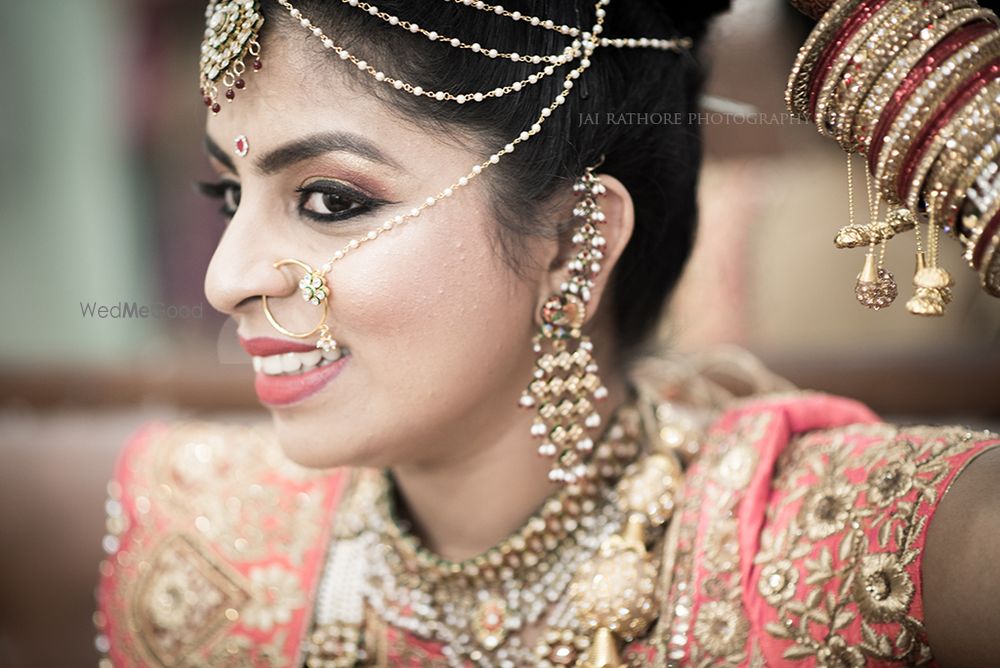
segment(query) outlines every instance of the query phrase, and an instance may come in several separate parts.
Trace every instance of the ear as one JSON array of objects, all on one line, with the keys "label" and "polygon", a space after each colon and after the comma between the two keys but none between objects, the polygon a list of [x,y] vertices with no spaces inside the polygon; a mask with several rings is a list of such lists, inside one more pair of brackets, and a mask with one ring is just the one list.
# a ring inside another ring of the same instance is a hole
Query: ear
[{"label": "ear", "polygon": [[[600,249],[604,256],[600,261],[600,271],[593,279],[594,285],[591,289],[591,297],[586,309],[586,322],[590,321],[598,311],[613,272],[633,233],[635,221],[633,201],[627,188],[615,177],[605,174],[596,174],[605,188],[605,193],[596,200],[605,217],[605,221],[597,226],[598,233],[606,240],[604,246]],[[540,289],[537,298],[535,317],[539,324],[541,307],[550,296],[560,293],[560,286],[570,279],[569,263],[574,259],[579,248],[572,240],[578,228],[576,218],[569,229],[560,237],[558,252],[549,267],[547,275],[539,284]]]}]

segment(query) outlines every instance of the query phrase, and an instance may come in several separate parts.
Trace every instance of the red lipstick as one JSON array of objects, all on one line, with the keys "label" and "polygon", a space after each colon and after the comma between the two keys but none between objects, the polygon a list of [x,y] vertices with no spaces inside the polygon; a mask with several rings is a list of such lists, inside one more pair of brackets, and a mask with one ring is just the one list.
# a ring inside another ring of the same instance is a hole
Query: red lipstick
[{"label": "red lipstick", "polygon": [[274,406],[285,406],[302,401],[320,391],[340,373],[350,359],[350,355],[346,355],[330,363],[302,373],[286,375],[268,375],[258,371],[255,376],[255,390],[262,403]]},{"label": "red lipstick", "polygon": [[264,337],[258,337],[247,339],[240,337],[239,340],[241,346],[252,356],[264,357],[291,352],[307,352],[316,348],[315,344],[294,342],[289,340]]},{"label": "red lipstick", "polygon": [[[285,406],[299,402],[318,392],[335,378],[345,366],[350,356],[346,354],[333,361],[300,373],[273,375],[265,374],[262,370],[255,373],[255,390],[261,402],[273,406]],[[258,337],[246,339],[239,337],[240,344],[252,357],[268,357],[290,353],[310,352],[316,350],[315,344],[265,337]]]}]

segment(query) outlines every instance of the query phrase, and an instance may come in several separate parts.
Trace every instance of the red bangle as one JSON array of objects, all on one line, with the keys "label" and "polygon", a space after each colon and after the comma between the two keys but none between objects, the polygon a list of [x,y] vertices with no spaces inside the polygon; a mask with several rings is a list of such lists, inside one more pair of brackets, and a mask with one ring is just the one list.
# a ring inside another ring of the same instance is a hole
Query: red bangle
[{"label": "red bangle", "polygon": [[906,186],[926,147],[927,138],[937,134],[958,110],[962,107],[984,87],[993,80],[1000,77],[1000,57],[997,57],[975,73],[945,100],[922,127],[910,146],[896,181],[896,190],[901,200],[905,202]]},{"label": "red bangle", "polygon": [[834,37],[826,46],[818,65],[813,71],[810,83],[809,116],[814,119],[819,92],[827,73],[843,46],[860,28],[870,17],[891,0],[863,0],[843,23],[840,29]]},{"label": "red bangle", "polygon": [[926,77],[938,66],[967,44],[977,39],[996,27],[993,23],[978,19],[956,29],[947,35],[927,53],[919,61],[910,71],[893,94],[880,116],[873,133],[868,155],[869,171],[874,174],[877,168],[878,160],[886,133],[905,103]]}]

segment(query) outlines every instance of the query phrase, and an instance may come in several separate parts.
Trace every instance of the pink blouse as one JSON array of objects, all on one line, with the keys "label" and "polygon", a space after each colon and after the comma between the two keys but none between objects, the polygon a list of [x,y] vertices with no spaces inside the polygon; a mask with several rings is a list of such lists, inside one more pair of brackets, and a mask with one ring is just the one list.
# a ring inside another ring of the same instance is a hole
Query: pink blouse
[{"label": "pink blouse", "polygon": [[[623,655],[629,666],[882,666],[933,663],[924,630],[920,563],[928,526],[937,504],[958,474],[978,455],[1000,444],[997,435],[954,427],[900,427],[883,423],[868,408],[852,400],[815,393],[758,397],[732,406],[710,428],[697,458],[687,471],[685,486],[665,541],[660,587],[662,602],[659,619],[648,636],[629,645]],[[310,472],[287,461],[267,429],[202,423],[156,424],[147,425],[128,442],[109,487],[107,557],[102,563],[96,619],[104,660],[115,666],[299,666],[332,522],[349,471]],[[439,646],[388,627],[378,650],[383,666],[444,666]]]}]

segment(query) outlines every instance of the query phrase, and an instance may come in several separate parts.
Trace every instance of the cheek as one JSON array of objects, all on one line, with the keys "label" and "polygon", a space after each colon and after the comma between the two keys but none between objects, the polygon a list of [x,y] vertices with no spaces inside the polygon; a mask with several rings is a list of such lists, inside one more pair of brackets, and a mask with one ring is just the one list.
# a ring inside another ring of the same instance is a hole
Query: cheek
[{"label": "cheek", "polygon": [[455,220],[429,216],[393,240],[388,236],[373,243],[363,259],[359,252],[353,276],[364,278],[343,284],[341,307],[333,315],[342,326],[346,345],[356,349],[361,366],[410,376],[419,375],[428,381],[435,377],[443,382],[426,384],[428,394],[433,386],[442,387],[453,375],[484,376],[511,362],[511,351],[529,347],[533,300],[530,282],[518,278],[497,256],[486,223],[479,216]]}]

